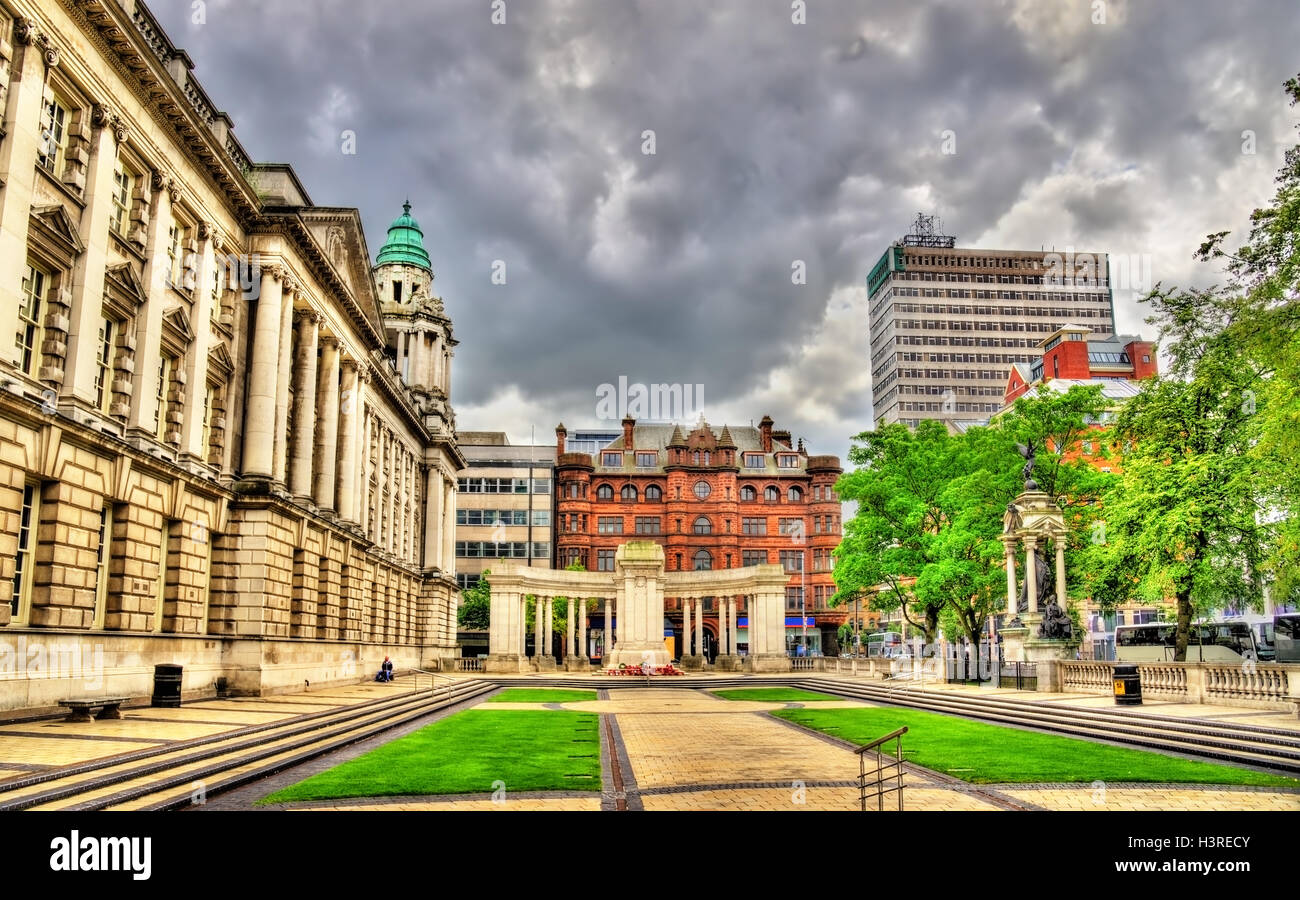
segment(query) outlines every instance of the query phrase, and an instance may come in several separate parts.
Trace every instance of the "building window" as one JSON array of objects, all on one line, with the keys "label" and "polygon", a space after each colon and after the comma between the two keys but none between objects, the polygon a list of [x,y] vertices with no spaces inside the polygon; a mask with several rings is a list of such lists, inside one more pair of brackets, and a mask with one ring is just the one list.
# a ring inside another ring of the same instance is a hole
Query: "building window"
[{"label": "building window", "polygon": [[217,389],[209,384],[204,396],[204,404],[202,416],[202,427],[201,446],[208,452],[211,442],[211,423],[212,411],[215,404]]},{"label": "building window", "polygon": [[156,602],[154,620],[152,626],[152,631],[158,633],[163,631],[164,619],[164,606],[166,591],[166,576],[168,567],[171,524],[170,520],[164,518],[161,523],[156,592]]},{"label": "building window", "polygon": [[67,142],[67,127],[70,116],[67,102],[57,95],[51,95],[48,102],[42,105],[40,126],[41,141],[38,147],[38,164],[54,177],[61,177]]},{"label": "building window", "polygon": [[767,552],[764,550],[742,550],[742,566],[746,567],[756,565],[767,564]]},{"label": "building window", "polygon": [[630,483],[622,487],[621,492],[621,499],[624,501],[635,501],[638,497],[638,492],[636,487]]},{"label": "building window", "polygon": [[157,403],[155,411],[154,430],[158,441],[164,441],[167,429],[168,399],[173,362],[170,357],[163,355],[160,359],[156,399]]},{"label": "building window", "polygon": [[803,592],[801,587],[786,587],[786,607],[787,611],[802,611],[803,607]]},{"label": "building window", "polygon": [[792,503],[797,503],[803,501],[803,491],[797,486],[791,486],[787,493],[788,501]]},{"label": "building window", "polygon": [[43,338],[44,296],[49,284],[49,274],[29,264],[22,285],[22,294],[20,302],[18,329],[16,335],[16,347],[22,371],[35,378],[39,366],[40,352]]},{"label": "building window", "polygon": [[764,492],[764,498],[766,502],[773,503],[779,502],[780,496],[779,490],[774,486],[768,486]]},{"label": "building window", "polygon": [[757,500],[757,490],[752,486],[746,485],[741,488],[740,495],[740,500],[750,502]]},{"label": "building window", "polygon": [[109,542],[112,536],[112,506],[106,499],[101,509],[97,543],[96,582],[96,593],[95,606],[92,618],[92,628],[102,628],[105,620],[110,563]]},{"label": "building window", "polygon": [[742,533],[746,535],[767,535],[767,520],[763,517],[746,517],[742,519]]},{"label": "building window", "polygon": [[532,510],[532,520],[531,524],[535,527],[549,527],[551,523],[550,516],[550,510],[546,509]]},{"label": "building window", "polygon": [[608,467],[622,467],[622,454],[618,452],[603,452],[602,457],[602,465]]},{"label": "building window", "polygon": [[566,567],[582,563],[582,549],[576,548],[566,548],[566,559],[565,563]]},{"label": "building window", "polygon": [[24,485],[20,515],[11,604],[11,624],[26,624],[29,615],[33,574],[34,537],[39,513],[39,495],[37,485],[32,482]]},{"label": "building window", "polygon": [[785,535],[802,536],[804,533],[804,523],[802,519],[796,518],[781,518],[779,521],[779,533]]},{"label": "building window", "polygon": [[796,468],[798,464],[798,456],[794,454],[782,454],[778,456],[778,466],[782,468]]},{"label": "building window", "polygon": [[[132,192],[136,177],[135,173],[119,158],[115,163],[112,202],[110,213],[110,230],[125,238],[129,229]],[[169,241],[169,254],[172,246]]]},{"label": "building window", "polygon": [[658,454],[654,452],[636,452],[636,466],[642,468],[654,468],[657,464],[658,458]]},{"label": "building window", "polygon": [[645,500],[650,501],[661,501],[663,495],[662,488],[656,485],[651,485],[646,487],[645,492]]},{"label": "building window", "polygon": [[612,500],[613,496],[613,487],[607,484],[601,484],[597,490],[597,498],[600,500]]},{"label": "building window", "polygon": [[743,453],[744,466],[747,468],[763,468],[765,464],[765,458],[763,454],[759,453],[747,453]]},{"label": "building window", "polygon": [[568,495],[569,499],[578,499],[580,496],[580,486],[577,482],[568,484]]},{"label": "building window", "polygon": [[694,556],[694,571],[708,570],[712,570],[712,558],[710,553],[706,550],[700,550]]},{"label": "building window", "polygon": [[802,568],[803,555],[802,551],[794,550],[783,550],[779,552],[780,562],[784,569],[788,573],[798,573],[804,570]]},{"label": "building window", "polygon": [[100,412],[108,414],[111,403],[111,387],[113,372],[114,350],[114,342],[117,335],[117,322],[104,316],[100,323],[97,345],[96,368],[94,383],[96,394],[96,407]]},{"label": "building window", "polygon": [[597,571],[614,571],[615,553],[615,549],[597,549]]},{"label": "building window", "polygon": [[694,494],[698,499],[703,500],[707,499],[711,493],[711,486],[705,481],[702,480],[695,483],[693,489]]},{"label": "building window", "polygon": [[658,517],[636,517],[635,524],[636,534],[661,534],[661,519]]},{"label": "building window", "polygon": [[694,522],[692,531],[696,534],[712,534],[711,521],[706,517],[699,517]]},{"label": "building window", "polygon": [[603,516],[598,518],[598,533],[603,534],[623,534],[623,517],[605,517]]}]

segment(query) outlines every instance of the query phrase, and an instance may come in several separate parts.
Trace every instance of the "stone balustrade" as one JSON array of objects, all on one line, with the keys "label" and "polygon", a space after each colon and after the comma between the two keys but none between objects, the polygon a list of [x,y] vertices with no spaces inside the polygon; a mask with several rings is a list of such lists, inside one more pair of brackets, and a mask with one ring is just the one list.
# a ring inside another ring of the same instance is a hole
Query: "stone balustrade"
[{"label": "stone balustrade", "polygon": [[[1269,709],[1296,709],[1300,703],[1300,665],[1264,665],[1248,661],[1244,664],[1226,663],[1137,663],[1143,695],[1190,703],[1203,703]],[[1110,694],[1115,662],[1084,661],[1060,661],[1061,690],[1067,692]]]}]

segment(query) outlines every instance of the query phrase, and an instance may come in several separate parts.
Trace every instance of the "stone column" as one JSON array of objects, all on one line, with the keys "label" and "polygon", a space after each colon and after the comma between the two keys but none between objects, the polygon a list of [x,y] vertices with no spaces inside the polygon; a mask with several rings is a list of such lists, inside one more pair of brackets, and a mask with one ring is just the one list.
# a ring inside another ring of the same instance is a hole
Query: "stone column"
[{"label": "stone column", "polygon": [[696,624],[696,638],[698,650],[696,655],[704,657],[704,638],[705,634],[703,626],[703,598],[695,598]]},{"label": "stone column", "polygon": [[1007,611],[1008,621],[1014,619],[1018,612],[1017,608],[1018,604],[1015,559],[1014,538],[1004,540],[1007,587]]},{"label": "stone column", "polygon": [[691,614],[689,598],[682,597],[681,602],[683,613],[683,641],[681,655],[683,659],[690,655],[691,647]]},{"label": "stone column", "polygon": [[574,601],[571,596],[567,600],[567,612],[565,642],[566,646],[565,657],[570,658],[574,656],[575,641],[574,636],[575,632],[574,605]]},{"label": "stone column", "polygon": [[544,645],[544,654],[547,659],[553,659],[553,598],[547,597],[545,601],[545,622]]},{"label": "stone column", "polygon": [[1036,538],[1032,536],[1025,536],[1024,543],[1026,555],[1025,580],[1027,586],[1028,606],[1028,614],[1033,615],[1038,611],[1036,559],[1035,560]]},{"label": "stone column", "polygon": [[294,432],[292,462],[289,474],[289,489],[295,497],[310,501],[312,494],[311,480],[316,406],[318,324],[322,317],[313,311],[307,310],[298,314],[298,352],[294,367],[295,382],[294,401]]},{"label": "stone column", "polygon": [[349,358],[342,361],[342,376],[339,415],[341,442],[339,450],[339,482],[337,506],[339,518],[349,522],[356,522],[359,518],[357,513],[359,498],[358,458],[360,451],[358,420],[361,410],[361,386],[357,362]]},{"label": "stone column", "polygon": [[1058,535],[1054,540],[1056,555],[1056,594],[1057,602],[1064,612],[1066,608],[1065,548],[1064,535]]},{"label": "stone column", "polygon": [[576,601],[578,655],[581,660],[582,671],[586,671],[589,666],[589,654],[586,622],[587,612],[586,608],[587,604],[585,596]]},{"label": "stone column", "polygon": [[442,479],[436,463],[428,463],[425,474],[425,508],[424,553],[423,565],[424,569],[442,568],[439,550],[441,546],[442,533],[439,524],[441,520]]},{"label": "stone column", "polygon": [[534,657],[539,663],[543,655],[542,651],[543,641],[543,626],[544,602],[540,596],[535,596],[534,601]]},{"label": "stone column", "polygon": [[[158,410],[156,380],[162,360],[161,336],[163,315],[167,305],[167,289],[169,260],[166,251],[167,229],[171,220],[172,184],[155,172],[151,180],[156,197],[147,227],[143,277],[146,302],[135,318],[135,369],[132,379],[132,399],[127,419],[128,431],[152,437],[155,433],[154,417]],[[271,326],[274,357],[271,361],[271,390],[273,395],[279,343],[279,318]],[[87,302],[102,304],[102,294],[98,300],[87,297]],[[278,302],[274,309],[279,317]],[[260,331],[261,319],[259,311],[258,326]]]},{"label": "stone column", "polygon": [[[204,419],[203,409],[207,401],[208,379],[208,358],[213,329],[207,325],[211,320],[214,305],[220,304],[219,296],[214,296],[215,245],[218,237],[212,222],[201,222],[196,226],[202,247],[197,253],[193,294],[194,308],[192,323],[199,323],[193,328],[194,337],[186,357],[186,383],[183,388],[182,454],[201,464],[207,464],[209,448],[203,441]],[[209,419],[215,415],[215,410],[208,410]]]},{"label": "stone column", "polygon": [[527,597],[522,592],[517,595],[516,609],[518,620],[518,641],[520,658],[521,662],[527,659],[526,648],[526,617]]},{"label": "stone column", "polygon": [[[339,395],[339,379],[340,369],[338,340],[331,336],[323,336],[319,339],[322,345],[317,400],[318,422],[315,452],[316,456],[316,473],[315,498],[317,506],[323,511],[334,511],[336,500],[336,461],[338,441]],[[395,524],[390,517],[390,526]]]},{"label": "stone column", "polygon": [[269,480],[273,473],[273,457],[277,366],[279,354],[282,289],[280,267],[273,265],[262,266],[249,375],[248,399],[245,412],[242,474],[247,477]]},{"label": "stone column", "polygon": [[604,602],[603,645],[602,660],[609,659],[612,644],[613,635],[612,632],[612,605],[610,597],[605,597]]},{"label": "stone column", "polygon": [[737,629],[736,625],[737,617],[737,602],[735,596],[730,596],[727,602],[727,627],[728,631],[727,644],[727,650],[728,654],[733,656],[737,654]]},{"label": "stone column", "polygon": [[454,577],[456,570],[456,559],[454,551],[455,533],[455,520],[457,504],[456,497],[456,482],[447,478],[443,483],[443,504],[441,525],[442,553],[442,571],[449,577]]},{"label": "stone column", "polygon": [[292,373],[292,335],[294,308],[294,299],[298,292],[298,284],[290,279],[286,279],[283,290],[283,300],[281,310],[279,354],[278,358],[275,411],[275,435],[273,481],[281,486],[287,483],[288,454],[288,423],[290,390],[290,380]]}]

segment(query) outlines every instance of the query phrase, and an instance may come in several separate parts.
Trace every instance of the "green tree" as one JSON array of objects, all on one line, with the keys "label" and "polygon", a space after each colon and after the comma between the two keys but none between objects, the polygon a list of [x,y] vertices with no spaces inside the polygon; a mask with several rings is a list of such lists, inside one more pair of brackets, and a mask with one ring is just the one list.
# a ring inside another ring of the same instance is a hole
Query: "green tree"
[{"label": "green tree", "polygon": [[476,584],[462,591],[460,595],[460,604],[457,611],[458,624],[462,629],[477,630],[485,630],[489,627],[491,594],[488,577],[490,570],[484,570]]}]

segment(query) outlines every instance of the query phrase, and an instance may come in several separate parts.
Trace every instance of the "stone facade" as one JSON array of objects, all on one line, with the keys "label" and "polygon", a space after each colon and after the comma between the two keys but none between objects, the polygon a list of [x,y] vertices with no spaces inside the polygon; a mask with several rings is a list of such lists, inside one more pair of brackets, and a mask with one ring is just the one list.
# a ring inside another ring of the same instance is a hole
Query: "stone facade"
[{"label": "stone facade", "polygon": [[[79,695],[149,696],[155,663],[182,663],[185,696],[212,694],[220,679],[233,692],[262,693],[364,677],[388,654],[400,667],[445,665],[455,653],[455,479],[463,465],[449,397],[453,334],[428,265],[372,264],[357,209],[314,206],[291,168],[252,162],[192,74],[192,65],[137,0],[90,0],[61,4],[0,0],[0,327],[0,617],[0,709],[39,709]],[[399,277],[412,286],[402,298],[380,294]]]}]

